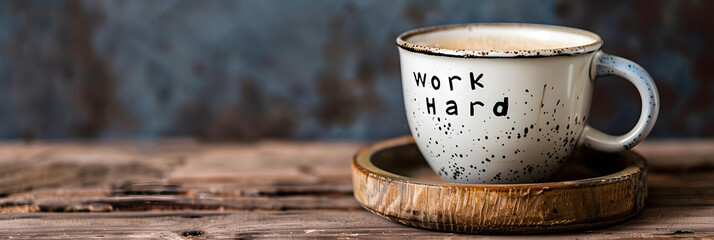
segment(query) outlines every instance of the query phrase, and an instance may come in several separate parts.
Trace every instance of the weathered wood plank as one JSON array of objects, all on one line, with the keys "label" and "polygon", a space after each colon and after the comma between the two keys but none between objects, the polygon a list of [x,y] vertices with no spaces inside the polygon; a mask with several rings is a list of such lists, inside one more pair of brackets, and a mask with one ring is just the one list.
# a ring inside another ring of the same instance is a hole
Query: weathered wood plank
[{"label": "weathered wood plank", "polygon": [[[359,207],[353,199],[348,167],[350,157],[361,144],[353,143],[293,143],[267,142],[251,145],[204,145],[183,141],[147,144],[127,143],[85,143],[1,144],[0,150],[0,197],[0,212],[37,211],[138,211],[154,209],[170,210],[189,209],[201,210],[282,209],[354,209]],[[644,154],[661,149],[668,149],[669,155],[662,153],[649,157],[657,159],[649,166],[679,161],[666,161],[657,157],[692,154],[701,157],[696,169],[660,168],[649,176],[651,186],[649,204],[653,206],[708,205],[714,203],[714,169],[700,166],[710,160],[705,153],[714,151],[707,142],[686,143],[685,152],[673,153],[679,148],[665,147],[676,143],[655,143],[645,143],[640,151]]]},{"label": "weathered wood plank", "polygon": [[349,160],[354,151],[362,145],[355,143],[292,143],[266,142],[250,145],[213,144],[204,146],[189,142],[162,142],[150,144],[123,143],[85,144],[54,143],[25,145],[19,144],[0,144],[0,212],[35,211],[138,211],[154,209],[172,210],[187,209],[205,210],[278,209],[354,209],[360,206],[353,200],[349,174]]},{"label": "weathered wood plank", "polygon": [[[27,239],[34,238],[60,238],[85,239],[94,237],[111,238],[204,238],[208,239],[225,238],[251,239],[256,238],[266,239],[289,238],[344,238],[397,239],[412,237],[431,239],[454,238],[452,239],[495,238],[487,235],[467,235],[430,231],[402,226],[377,217],[367,211],[273,211],[185,212],[77,213],[34,213],[0,214],[1,238]],[[504,239],[617,239],[650,238],[668,239],[675,237],[714,237],[714,207],[693,207],[691,208],[657,208],[647,209],[641,214],[629,221],[615,226],[581,232],[552,235],[508,236],[497,236]]]},{"label": "weathered wood plank", "polygon": [[[473,236],[425,231],[394,224],[361,209],[352,196],[349,167],[349,160],[362,143],[327,143],[264,142],[253,144],[200,144],[189,141],[163,141],[156,143],[124,142],[96,143],[0,143],[0,213],[0,237],[29,238],[86,238],[91,237],[146,238],[157,237],[182,238],[184,233],[189,237],[202,231],[203,235],[194,237],[266,238],[315,237],[342,238],[393,238],[397,237],[458,238]],[[630,221],[610,227],[582,233],[554,235],[559,238],[639,238],[714,237],[714,140],[690,142],[663,142],[649,141],[635,148],[648,159],[651,171],[649,177],[650,192],[644,212]],[[509,236],[509,238],[533,238],[533,236]],[[58,213],[54,212],[94,212],[90,213]],[[537,237],[552,239],[550,235]]]},{"label": "weathered wood plank", "polygon": [[[353,199],[351,189],[324,193],[323,195],[308,193],[303,194],[282,193],[262,195],[252,196],[241,196],[237,193],[223,193],[213,194],[197,193],[195,197],[164,195],[142,195],[108,196],[108,191],[100,190],[79,190],[75,189],[55,190],[44,190],[12,195],[0,199],[0,212],[74,212],[95,211],[99,212],[112,211],[178,210],[274,210],[305,209],[303,210],[336,209],[352,210],[361,208],[358,203]],[[646,207],[714,206],[714,177],[709,173],[709,186],[664,186],[659,183],[662,176],[657,174],[649,174],[650,181],[649,196],[646,202]],[[215,196],[221,194],[228,195],[227,197]]]},{"label": "weathered wood plank", "polygon": [[706,139],[704,140],[652,140],[646,141],[636,146],[633,150],[640,154],[648,160],[650,167],[654,170],[681,169],[685,170],[701,168],[707,168],[714,171],[714,139]]}]

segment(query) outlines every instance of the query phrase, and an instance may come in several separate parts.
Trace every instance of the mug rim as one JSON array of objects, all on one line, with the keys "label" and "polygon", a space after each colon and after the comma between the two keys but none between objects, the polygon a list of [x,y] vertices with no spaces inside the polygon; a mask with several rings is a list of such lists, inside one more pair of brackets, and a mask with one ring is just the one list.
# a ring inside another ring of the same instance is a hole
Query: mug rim
[{"label": "mug rim", "polygon": [[[419,28],[407,31],[399,35],[396,39],[396,43],[399,48],[412,52],[440,56],[464,58],[524,58],[558,56],[570,56],[590,53],[599,50],[603,43],[600,37],[596,34],[589,31],[576,28],[562,26],[539,24],[517,23],[472,23],[470,24],[462,24],[442,25]],[[544,29],[581,35],[595,39],[594,42],[561,48],[550,48],[534,50],[478,50],[456,49],[433,47],[408,42],[408,38],[414,36],[422,34],[440,31],[463,28],[476,28],[478,27],[495,27],[502,28],[511,27],[537,29]]]}]

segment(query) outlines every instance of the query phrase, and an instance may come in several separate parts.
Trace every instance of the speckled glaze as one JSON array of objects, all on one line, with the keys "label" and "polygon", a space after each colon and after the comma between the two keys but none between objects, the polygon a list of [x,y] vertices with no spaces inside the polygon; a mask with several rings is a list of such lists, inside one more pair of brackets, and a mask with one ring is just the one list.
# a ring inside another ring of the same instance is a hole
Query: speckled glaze
[{"label": "speckled glaze", "polygon": [[[658,111],[658,94],[651,78],[640,66],[631,61],[599,52],[602,42],[598,36],[590,32],[571,28],[539,25],[509,24],[496,24],[476,25],[471,24],[418,29],[402,34],[397,40],[400,56],[403,92],[408,123],[417,145],[432,168],[445,180],[462,183],[521,183],[546,181],[560,169],[575,147],[582,144],[601,151],[616,152],[631,148],[644,139],[653,127]],[[586,125],[590,105],[594,79],[605,75],[618,75],[633,83],[641,95],[643,106],[639,121],[632,130],[621,136],[610,136]],[[465,50],[428,47],[410,41],[412,37],[427,33],[433,38],[438,37],[441,31],[472,31],[482,28],[497,31],[501,29],[515,29],[524,34],[538,34],[566,40],[571,37],[580,38],[567,48],[534,50]]]}]

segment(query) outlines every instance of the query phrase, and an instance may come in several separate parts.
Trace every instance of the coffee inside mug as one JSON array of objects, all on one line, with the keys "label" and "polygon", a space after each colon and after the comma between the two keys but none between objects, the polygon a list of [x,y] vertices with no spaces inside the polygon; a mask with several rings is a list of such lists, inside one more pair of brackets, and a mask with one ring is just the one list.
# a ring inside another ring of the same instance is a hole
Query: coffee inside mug
[{"label": "coffee inside mug", "polygon": [[408,32],[399,37],[398,44],[412,47],[416,50],[427,50],[434,51],[448,55],[461,56],[475,55],[484,56],[548,56],[566,53],[570,54],[594,51],[600,47],[602,42],[598,36],[588,31],[576,29],[539,25],[497,24],[475,25],[465,27],[460,25],[432,27],[420,29]]}]

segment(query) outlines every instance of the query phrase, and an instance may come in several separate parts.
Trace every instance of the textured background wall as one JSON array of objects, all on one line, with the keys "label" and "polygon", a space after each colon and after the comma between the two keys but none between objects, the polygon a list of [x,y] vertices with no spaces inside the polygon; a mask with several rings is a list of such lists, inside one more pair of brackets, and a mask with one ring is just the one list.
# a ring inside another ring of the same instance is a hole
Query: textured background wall
[{"label": "textured background wall", "polygon": [[[659,138],[684,137],[714,137],[714,1],[407,1],[262,0],[254,1],[0,1],[0,138],[157,138],[186,136],[209,140],[251,140],[260,138],[339,139],[375,140],[408,133],[402,104],[398,57],[394,39],[399,33],[417,27],[440,24],[482,22],[525,22],[574,26],[597,32],[605,40],[604,50],[633,60],[644,66],[656,80],[662,99],[661,117],[651,136]],[[610,133],[621,133],[633,126],[639,111],[639,101],[633,87],[613,77],[598,81],[590,123]]]}]

